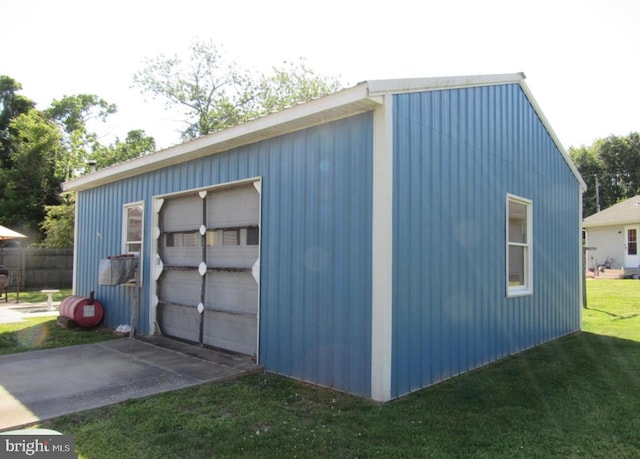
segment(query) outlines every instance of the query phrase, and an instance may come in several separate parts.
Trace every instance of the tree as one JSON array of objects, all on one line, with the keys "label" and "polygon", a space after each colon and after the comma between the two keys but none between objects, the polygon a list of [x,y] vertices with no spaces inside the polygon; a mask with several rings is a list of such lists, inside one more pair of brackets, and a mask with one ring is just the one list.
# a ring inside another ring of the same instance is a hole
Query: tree
[{"label": "tree", "polygon": [[35,107],[35,103],[23,95],[17,93],[23,88],[16,80],[4,75],[0,75],[0,168],[10,167],[9,157],[12,150],[10,125],[13,120],[20,115],[27,113]]},{"label": "tree", "polygon": [[625,199],[636,195],[640,193],[640,134],[636,133],[632,133],[625,137],[610,136],[604,139],[598,140],[593,146],[598,157],[600,157],[604,165],[604,171],[605,175],[615,188],[617,200]]},{"label": "tree", "polygon": [[61,195],[62,202],[58,205],[52,206],[45,206],[45,217],[39,227],[46,236],[41,246],[51,248],[69,248],[73,247],[74,235],[75,207],[75,193],[68,192]]},{"label": "tree", "polygon": [[245,103],[241,73],[233,63],[227,63],[214,43],[195,43],[190,47],[191,54],[187,62],[177,56],[167,57],[163,55],[145,60],[145,67],[134,74],[133,83],[140,88],[142,93],[151,95],[152,99],[163,98],[167,109],[177,106],[184,108],[187,126],[182,133],[183,140],[197,137],[221,129],[224,125],[237,124],[242,116],[238,109]]},{"label": "tree", "polygon": [[145,67],[134,75],[133,82],[142,92],[154,98],[164,99],[166,108],[183,107],[187,126],[181,133],[184,140],[211,133],[265,114],[336,91],[341,87],[336,79],[321,77],[312,72],[302,60],[299,64],[288,63],[282,68],[274,68],[274,75],[257,75],[225,60],[218,47],[212,42],[197,42],[190,47],[190,57],[185,61],[177,56],[167,57],[162,55],[145,61]]},{"label": "tree", "polygon": [[33,109],[28,112],[20,115],[12,120],[9,127],[12,133],[10,140],[12,147],[8,160],[11,167],[2,169],[2,175],[0,199],[0,215],[3,221],[21,228],[28,228],[33,232],[37,233],[39,223],[43,219],[45,206],[56,204],[59,191],[61,178],[55,174],[55,160],[63,148],[59,129],[38,111]]},{"label": "tree", "polygon": [[87,159],[95,159],[100,168],[148,153],[155,149],[155,141],[141,130],[130,131],[123,142],[118,137],[112,145],[103,145],[96,134],[88,129],[87,124],[91,121],[105,121],[108,116],[116,112],[116,107],[95,95],[82,94],[69,96],[53,101],[50,108],[40,111],[34,108],[36,103],[18,93],[22,86],[10,77],[0,75],[0,221],[34,235],[46,234],[45,243],[56,247],[68,245],[73,237],[72,218],[74,203],[73,196],[66,195],[61,198],[59,194],[61,182],[87,172],[86,163]]},{"label": "tree", "polygon": [[601,160],[590,147],[581,146],[580,148],[570,148],[569,153],[583,178],[587,184],[587,190],[583,196],[583,213],[585,217],[598,211],[598,207],[602,208],[607,204],[602,202],[603,194],[601,193],[596,194],[596,190],[601,187],[600,181],[603,176],[604,166]]},{"label": "tree", "polygon": [[124,142],[117,138],[115,139],[114,143],[108,146],[99,146],[91,153],[91,159],[96,160],[96,168],[102,168],[138,157],[146,155],[156,150],[156,144],[154,138],[146,135],[144,130],[134,130],[128,132]]},{"label": "tree", "polygon": [[59,100],[54,100],[49,108],[44,112],[47,117],[58,124],[63,134],[65,149],[56,161],[56,173],[66,180],[74,177],[79,170],[83,170],[87,161],[92,155],[95,150],[101,147],[96,134],[88,130],[87,123],[91,120],[106,121],[107,117],[117,111],[116,106],[107,102],[95,95],[81,94],[70,96],[65,96]]},{"label": "tree", "polygon": [[256,98],[256,114],[260,115],[275,112],[294,105],[311,100],[320,96],[338,91],[342,87],[336,78],[319,76],[307,66],[305,59],[300,59],[298,63],[284,61],[282,67],[274,67],[272,75],[263,75],[257,89]]},{"label": "tree", "polygon": [[589,187],[583,197],[583,216],[586,217],[598,211],[597,204],[599,203],[601,211],[623,200],[640,194],[640,133],[630,133],[627,137],[612,136],[595,141],[590,147],[570,148],[569,153]]}]

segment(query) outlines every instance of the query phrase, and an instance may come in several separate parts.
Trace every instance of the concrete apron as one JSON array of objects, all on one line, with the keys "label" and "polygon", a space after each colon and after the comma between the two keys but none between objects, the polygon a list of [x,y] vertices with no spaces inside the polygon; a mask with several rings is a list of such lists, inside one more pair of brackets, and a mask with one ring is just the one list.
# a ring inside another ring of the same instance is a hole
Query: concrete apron
[{"label": "concrete apron", "polygon": [[0,431],[18,428],[43,420],[85,410],[114,404],[127,400],[230,378],[260,370],[249,357],[227,354],[156,337],[142,339],[123,338],[94,344],[74,346],[0,356]]}]

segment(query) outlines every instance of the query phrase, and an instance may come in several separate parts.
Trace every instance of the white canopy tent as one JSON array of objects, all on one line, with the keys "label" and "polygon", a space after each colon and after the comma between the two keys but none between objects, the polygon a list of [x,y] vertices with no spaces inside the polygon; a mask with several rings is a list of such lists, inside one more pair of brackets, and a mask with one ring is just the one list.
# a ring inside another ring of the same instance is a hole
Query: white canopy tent
[{"label": "white canopy tent", "polygon": [[0,225],[0,240],[8,240],[22,238],[26,238],[27,236]]},{"label": "white canopy tent", "polygon": [[[0,291],[0,295],[4,290],[5,296],[5,301],[8,301],[7,295],[9,286],[10,286],[9,270],[2,265],[2,252],[3,248],[1,242],[3,241],[24,238],[28,237],[27,236],[5,227],[0,225]],[[16,291],[17,297],[19,300],[19,282],[16,286]]]}]

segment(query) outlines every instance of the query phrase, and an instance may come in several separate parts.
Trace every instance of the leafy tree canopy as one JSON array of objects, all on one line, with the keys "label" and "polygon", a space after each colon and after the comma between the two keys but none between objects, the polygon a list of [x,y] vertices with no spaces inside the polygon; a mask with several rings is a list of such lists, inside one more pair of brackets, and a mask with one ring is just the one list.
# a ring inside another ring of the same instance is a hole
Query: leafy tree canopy
[{"label": "leafy tree canopy", "polygon": [[12,148],[10,126],[11,121],[20,115],[28,112],[35,107],[35,103],[26,97],[17,93],[23,88],[17,81],[7,76],[0,75],[0,167],[6,167]]},{"label": "leafy tree canopy", "polygon": [[87,123],[92,120],[105,121],[108,116],[116,112],[116,107],[95,95],[83,94],[68,96],[53,101],[50,107],[41,111],[35,109],[35,103],[18,92],[23,88],[18,82],[7,76],[0,75],[0,223],[13,227],[30,235],[37,240],[46,234],[45,243],[59,247],[72,241],[73,221],[68,218],[73,208],[73,199],[69,197],[60,198],[61,182],[87,172],[86,160],[95,159],[100,168],[155,151],[155,140],[140,130],[130,131],[124,141],[117,139],[110,145],[100,144],[97,134],[88,130]]},{"label": "leafy tree canopy", "polygon": [[115,105],[109,103],[95,95],[82,94],[71,96],[65,96],[59,100],[55,100],[51,103],[51,107],[44,111],[50,118],[60,123],[66,133],[69,134],[79,130],[86,130],[86,123],[92,119],[97,119],[104,122],[109,115],[116,113],[117,109]]},{"label": "leafy tree canopy", "polygon": [[589,147],[570,148],[569,153],[581,174],[589,186],[583,197],[583,216],[586,217],[598,211],[598,205],[603,210],[621,201],[640,194],[640,133],[634,132],[626,136],[611,136],[596,141]]},{"label": "leafy tree canopy", "polygon": [[338,80],[317,75],[301,60],[297,63],[284,62],[282,67],[274,67],[271,75],[258,74],[241,68],[236,64],[225,59],[220,50],[213,42],[196,42],[191,46],[189,59],[183,59],[177,56],[168,57],[163,55],[145,60],[145,67],[134,75],[133,82],[144,94],[163,99],[167,108],[182,107],[187,127],[181,133],[184,141],[229,127],[259,116],[336,91],[341,88]]},{"label": "leafy tree canopy", "polygon": [[41,245],[50,248],[69,248],[73,247],[74,224],[75,218],[75,193],[63,193],[61,196],[61,201],[58,205],[48,206],[45,207],[45,217],[40,226],[41,230],[45,234],[45,238]]}]

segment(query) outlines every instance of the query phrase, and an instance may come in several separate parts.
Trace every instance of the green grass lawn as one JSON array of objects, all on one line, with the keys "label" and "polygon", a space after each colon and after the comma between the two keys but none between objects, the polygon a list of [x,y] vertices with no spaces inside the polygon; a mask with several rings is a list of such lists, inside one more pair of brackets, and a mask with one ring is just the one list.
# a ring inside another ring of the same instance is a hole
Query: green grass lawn
[{"label": "green grass lawn", "polygon": [[115,458],[304,457],[380,457],[579,458],[640,458],[640,282],[620,280],[588,280],[589,309],[583,311],[584,331],[541,346],[386,404],[380,404],[269,374],[258,374],[223,383],[207,385],[131,401],[114,406],[71,415],[41,423],[38,427],[54,429],[74,436],[79,456],[85,458]]},{"label": "green grass lawn", "polygon": [[[29,291],[19,292],[19,295],[14,291],[9,291],[7,296],[9,303],[15,303],[19,297],[20,302],[31,303],[38,303],[47,301],[47,295],[39,291],[41,290],[31,290]],[[66,297],[71,295],[71,289],[60,289],[60,292],[52,295],[53,301],[61,301]],[[4,293],[0,305],[4,304]]]},{"label": "green grass lawn", "polygon": [[[56,325],[56,319],[51,317],[32,317],[23,322],[4,324],[0,324],[0,355],[35,350],[45,349],[71,345],[92,343],[115,338],[111,330],[103,327],[99,327],[95,329],[65,329]],[[21,303],[45,303],[48,296],[37,290],[20,292],[19,297]],[[71,294],[71,289],[61,289],[59,293],[53,295],[53,301],[60,301]],[[9,303],[4,302],[4,297],[0,303],[0,307],[7,307],[16,302],[17,296],[15,292],[8,292]]]},{"label": "green grass lawn", "polygon": [[81,344],[87,344],[115,338],[112,331],[104,327],[100,327],[93,329],[65,329],[58,326],[55,318],[49,317],[28,318],[25,322],[6,324],[0,324],[0,355],[27,351],[44,349]]}]

